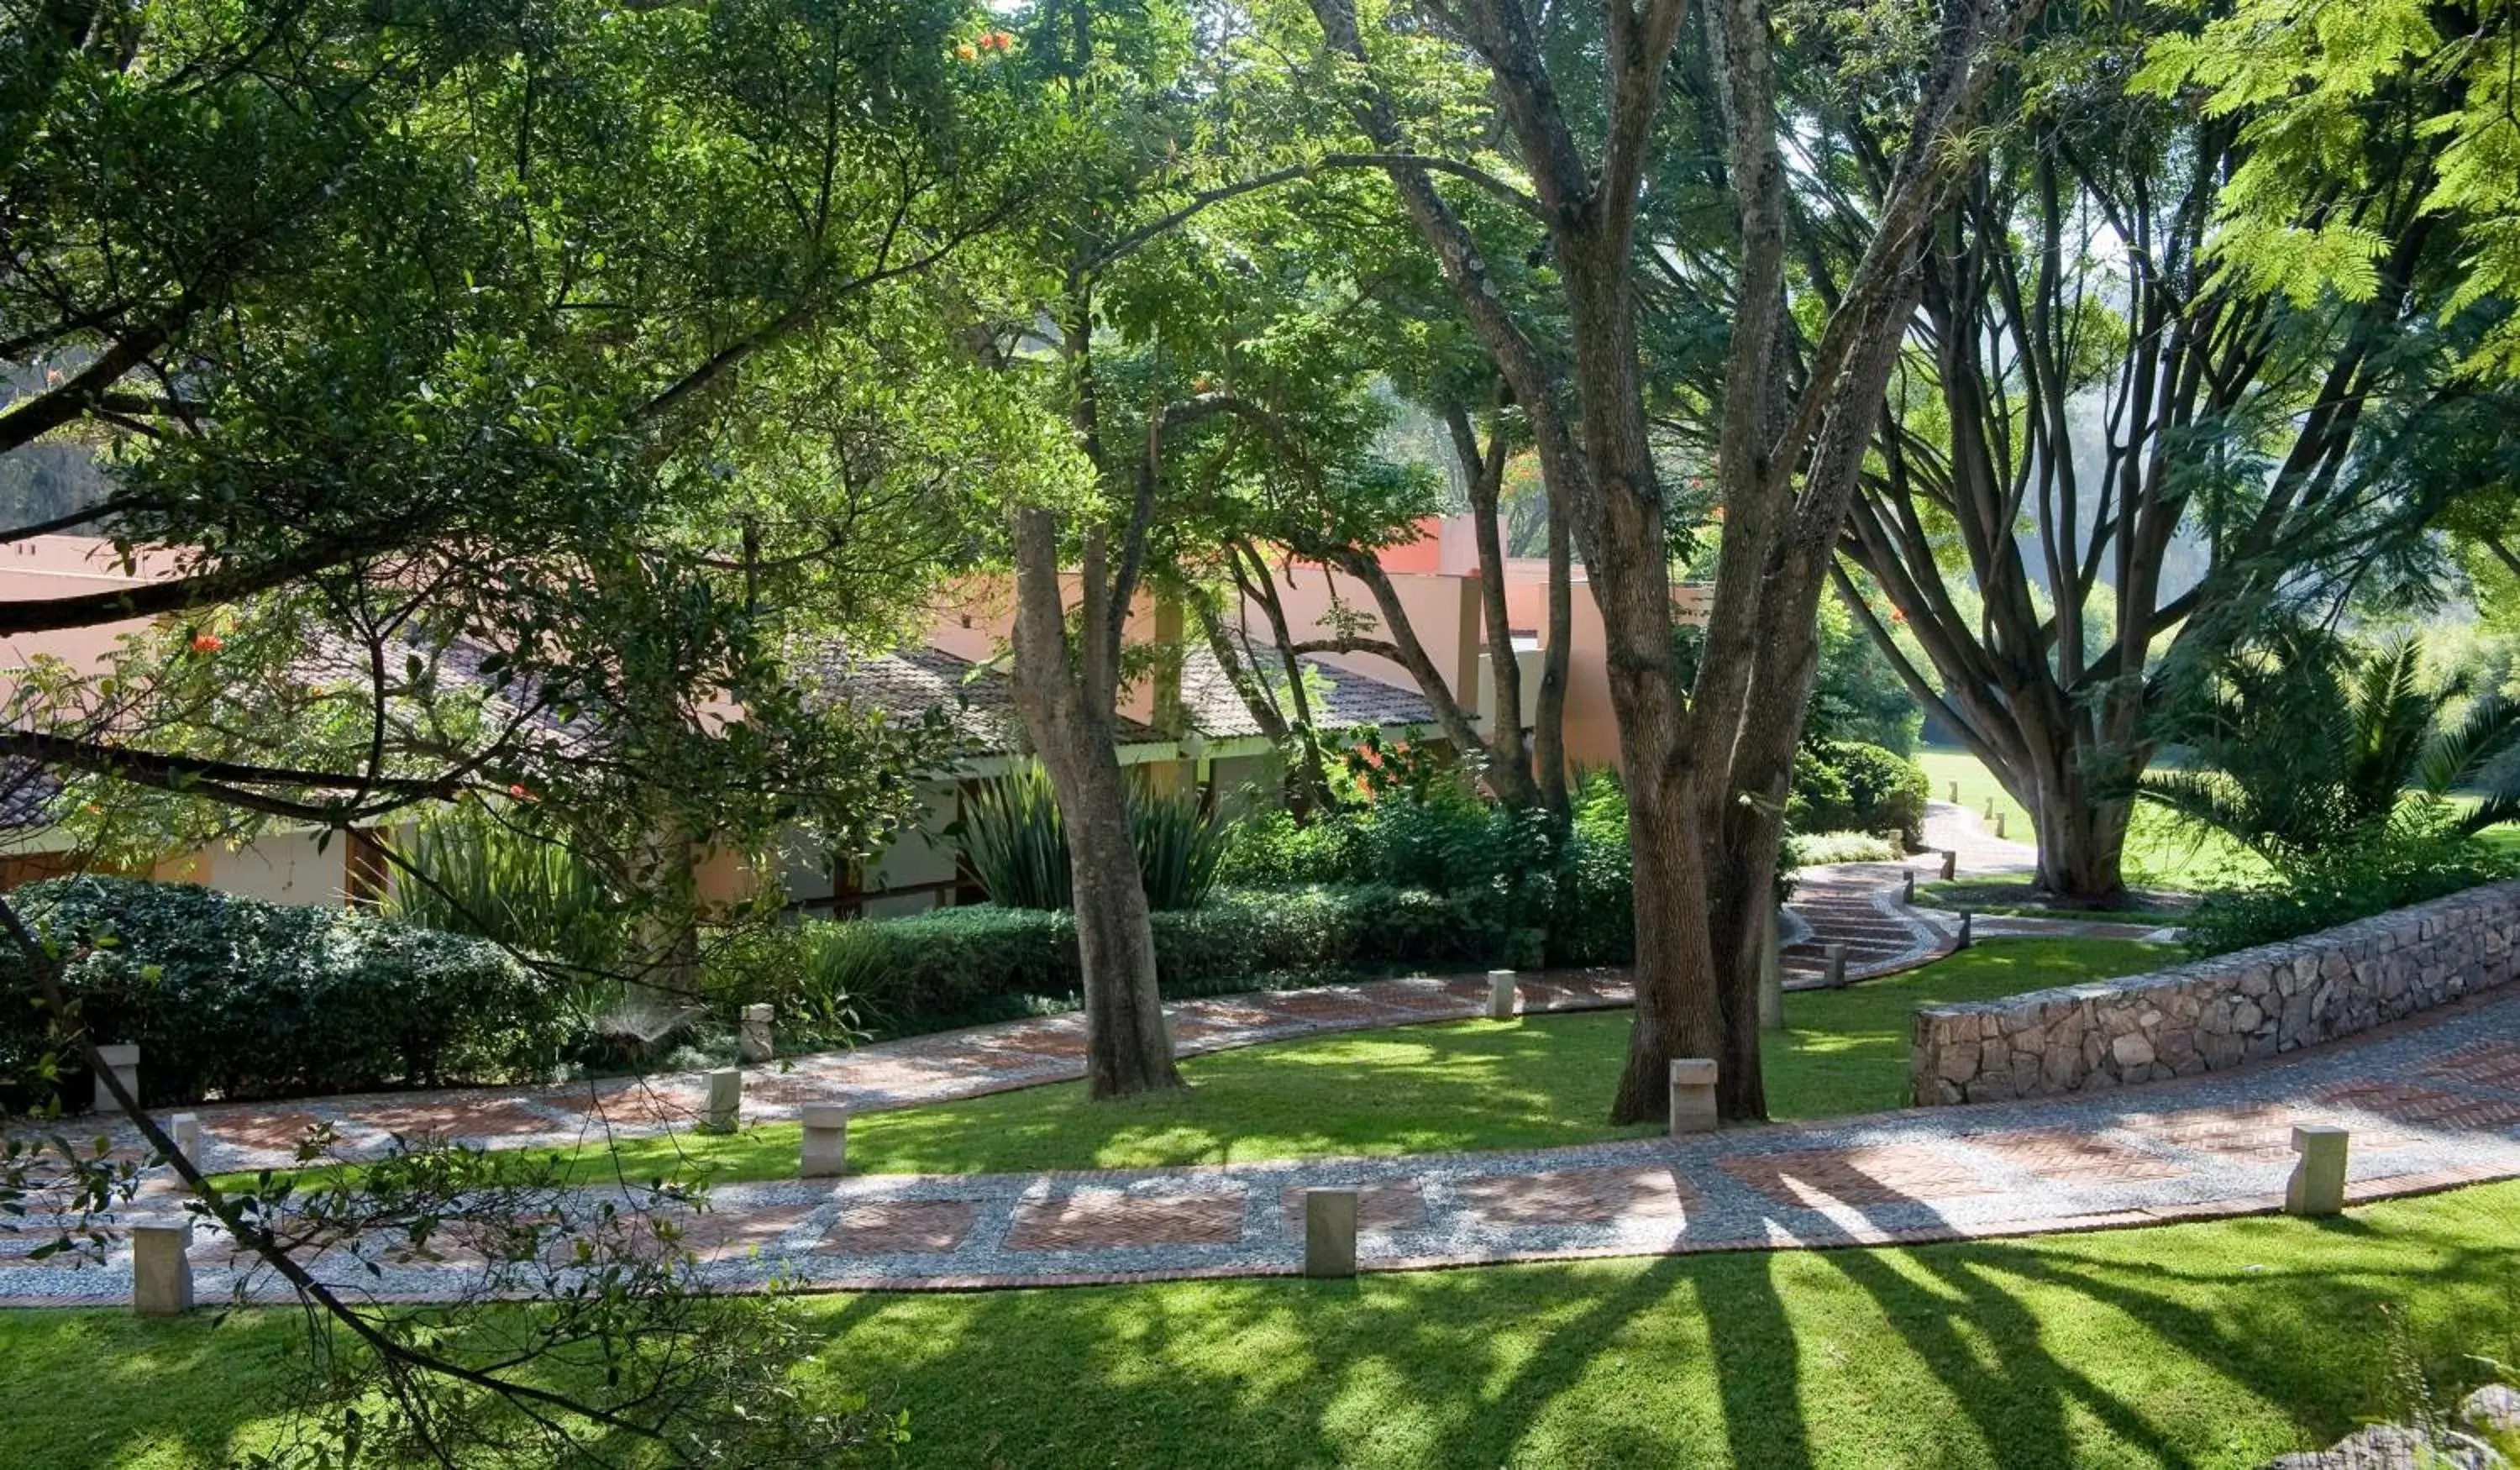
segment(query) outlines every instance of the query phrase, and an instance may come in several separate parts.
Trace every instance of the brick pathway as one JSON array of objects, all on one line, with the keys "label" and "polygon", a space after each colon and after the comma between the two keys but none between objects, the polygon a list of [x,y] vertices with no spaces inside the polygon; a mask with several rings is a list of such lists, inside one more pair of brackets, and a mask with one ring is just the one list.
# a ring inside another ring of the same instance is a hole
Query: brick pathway
[{"label": "brick pathway", "polygon": [[[1931,800],[1925,825],[1927,852],[1901,862],[1843,864],[1801,869],[1788,908],[1789,919],[1782,956],[1787,990],[1826,986],[1828,947],[1844,946],[1848,981],[1871,979],[1916,967],[1951,953],[1957,943],[1957,914],[1904,904],[1900,899],[1906,873],[1912,871],[1920,884],[1940,877],[1941,850],[1957,851],[1958,876],[1980,876],[2023,872],[2035,868],[2036,848],[1992,836],[1970,809]],[[1973,920],[1974,937],[2019,937],[2166,939],[2172,932],[2152,924],[1986,915]]]},{"label": "brick pathway", "polygon": [[[1583,1257],[1912,1242],[2132,1225],[2270,1210],[2281,1200],[2295,1124],[2331,1121],[2352,1129],[2352,1197],[2369,1199],[2520,1176],[2520,990],[2490,995],[2361,1039],[2198,1079],[2038,1103],[1910,1110],[1820,1125],[1749,1128],[1680,1141],[1653,1139],[1528,1151],[1263,1163],[1193,1169],[998,1176],[883,1176],[723,1186],[684,1234],[706,1276],[733,1288],[779,1280],[820,1289],[947,1289],[1290,1273],[1300,1269],[1302,1190],[1323,1185],[1359,1188],[1364,1269],[1382,1270]],[[128,1300],[128,1256],[78,1267],[24,1259],[35,1238],[0,1234],[0,1306],[110,1304]],[[316,1272],[365,1296],[423,1301],[451,1295],[480,1268],[463,1261],[389,1265],[378,1276],[338,1251],[308,1258]],[[238,1269],[226,1242],[203,1232],[193,1251],[202,1298],[282,1299],[271,1280]]]}]

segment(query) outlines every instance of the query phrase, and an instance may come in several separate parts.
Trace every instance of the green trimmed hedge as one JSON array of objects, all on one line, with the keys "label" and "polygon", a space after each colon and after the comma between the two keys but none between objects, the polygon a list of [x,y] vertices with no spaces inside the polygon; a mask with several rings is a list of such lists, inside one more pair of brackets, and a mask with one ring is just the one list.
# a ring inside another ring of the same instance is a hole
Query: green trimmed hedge
[{"label": "green trimmed hedge", "polygon": [[[11,899],[66,964],[64,982],[91,1034],[100,1042],[139,1044],[144,1103],[299,1095],[549,1076],[560,1060],[575,1020],[566,988],[486,941],[398,924],[358,910],[276,905],[187,885],[86,876],[29,884]],[[30,1100],[37,1059],[51,1049],[48,1021],[22,955],[0,947],[0,1082],[17,1104]],[[75,1106],[89,1091],[84,1073],[63,1079],[65,1101]]]},{"label": "green trimmed hedge", "polygon": [[[1314,886],[1265,891],[1218,890],[1198,909],[1155,912],[1152,918],[1160,987],[1167,996],[1194,996],[1283,984],[1318,983],[1373,971],[1421,964],[1472,964],[1482,959],[1478,931],[1465,925],[1457,904],[1433,893],[1378,885]],[[1064,1001],[1082,989],[1072,913],[976,905],[902,918],[806,924],[804,989],[813,1001],[852,1004],[862,1022],[890,1033],[1017,1011],[1029,1002]]]}]

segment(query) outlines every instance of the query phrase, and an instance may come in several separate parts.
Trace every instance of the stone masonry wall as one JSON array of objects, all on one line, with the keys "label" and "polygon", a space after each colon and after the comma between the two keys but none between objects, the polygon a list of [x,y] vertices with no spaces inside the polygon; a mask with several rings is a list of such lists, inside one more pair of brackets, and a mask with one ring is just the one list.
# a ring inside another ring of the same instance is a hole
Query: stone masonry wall
[{"label": "stone masonry wall", "polygon": [[2486,886],[2290,941],[2233,953],[2145,975],[2029,993],[1995,1002],[1920,1006],[1912,1023],[1912,1098],[1923,1104],[2001,1100],[2102,1089],[2223,1069],[2368,1029],[2512,981],[2520,965],[2520,881]]}]

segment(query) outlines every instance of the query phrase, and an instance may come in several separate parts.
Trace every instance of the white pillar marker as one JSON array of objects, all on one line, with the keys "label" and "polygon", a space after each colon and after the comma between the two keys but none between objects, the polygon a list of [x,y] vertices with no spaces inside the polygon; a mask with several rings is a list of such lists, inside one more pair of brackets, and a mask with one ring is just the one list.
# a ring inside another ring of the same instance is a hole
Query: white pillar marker
[{"label": "white pillar marker", "polygon": [[133,1310],[142,1317],[176,1317],[189,1312],[194,1304],[192,1272],[187,1253],[192,1228],[189,1219],[175,1222],[133,1225],[130,1231],[133,1262]]},{"label": "white pillar marker", "polygon": [[1719,1123],[1716,1090],[1719,1064],[1713,1059],[1684,1058],[1670,1061],[1668,1133],[1675,1137],[1716,1131]]},{"label": "white pillar marker", "polygon": [[1833,989],[1847,985],[1847,951],[1844,943],[1832,943],[1823,948],[1826,966],[1826,984]]},{"label": "white pillar marker", "polygon": [[844,1104],[811,1103],[801,1108],[802,1131],[799,1177],[808,1179],[838,1177],[846,1171],[846,1141],[849,1110]]},{"label": "white pillar marker", "polygon": [[202,1134],[200,1121],[196,1113],[175,1114],[167,1129],[177,1152],[198,1169],[202,1161],[201,1137]]},{"label": "white pillar marker", "polygon": [[1515,1012],[1517,994],[1516,972],[1509,969],[1496,969],[1488,972],[1489,990],[1486,1014],[1490,1020],[1510,1020]]},{"label": "white pillar marker", "polygon": [[775,1009],[767,1002],[747,1005],[742,1009],[739,1037],[739,1055],[744,1062],[755,1063],[767,1062],[775,1056],[774,1021]]},{"label": "white pillar marker", "polygon": [[[139,1066],[141,1048],[135,1044],[100,1045],[96,1049],[105,1066],[111,1070],[136,1101],[140,1095]],[[102,1075],[93,1080],[93,1110],[100,1113],[116,1111],[118,1106]]]},{"label": "white pillar marker", "polygon": [[1330,1279],[1357,1275],[1358,1190],[1351,1188],[1309,1188],[1302,1191],[1305,1209],[1305,1243],[1304,1275]]},{"label": "white pillar marker", "polygon": [[2344,1210],[2349,1149],[2349,1132],[2343,1128],[2312,1125],[2294,1127],[2291,1146],[2300,1157],[2288,1181],[2284,1209],[2287,1214],[2308,1217],[2334,1216]]},{"label": "white pillar marker", "polygon": [[700,1128],[703,1133],[730,1134],[737,1131],[740,1121],[742,1091],[742,1075],[739,1069],[730,1067],[715,1069],[706,1074],[706,1099]]}]

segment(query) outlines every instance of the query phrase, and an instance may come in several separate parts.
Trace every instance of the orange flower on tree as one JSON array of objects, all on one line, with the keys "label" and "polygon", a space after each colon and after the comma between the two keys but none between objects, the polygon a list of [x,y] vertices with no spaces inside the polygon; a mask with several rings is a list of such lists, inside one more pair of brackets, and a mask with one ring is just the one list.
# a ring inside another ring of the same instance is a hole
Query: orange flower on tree
[{"label": "orange flower on tree", "polygon": [[197,654],[210,654],[219,651],[223,646],[223,639],[212,633],[202,633],[195,636],[190,643],[191,650]]}]

